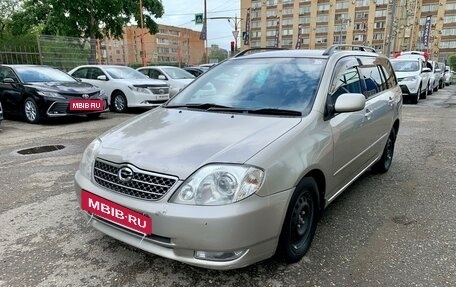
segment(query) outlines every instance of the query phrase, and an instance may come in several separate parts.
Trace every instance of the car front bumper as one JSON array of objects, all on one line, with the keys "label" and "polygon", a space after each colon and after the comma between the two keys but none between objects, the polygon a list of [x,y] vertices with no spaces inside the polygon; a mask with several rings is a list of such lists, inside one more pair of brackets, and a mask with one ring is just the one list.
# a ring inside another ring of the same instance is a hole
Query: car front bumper
[{"label": "car front bumper", "polygon": [[90,99],[93,100],[103,100],[103,110],[93,111],[74,111],[70,110],[70,101],[59,101],[61,100],[56,101],[46,100],[47,104],[46,115],[48,117],[60,117],[64,116],[83,115],[98,113],[101,113],[109,111],[109,108],[107,98],[103,98],[105,99]]},{"label": "car front bumper", "polygon": [[145,93],[135,92],[131,92],[125,95],[127,96],[128,107],[154,107],[159,106],[166,102],[170,99],[170,95],[168,94],[157,94]]},{"label": "car front bumper", "polygon": [[[244,267],[272,256],[275,252],[287,206],[293,190],[288,190],[265,197],[254,195],[236,203],[222,206],[200,206],[176,204],[167,202],[178,187],[173,188],[164,198],[158,201],[148,201],[125,196],[103,188],[99,186],[77,172],[75,176],[75,189],[79,202],[81,202],[81,190],[83,189],[116,203],[148,216],[152,219],[152,235],[145,237],[139,233],[134,232],[103,219],[87,214],[93,227],[106,234],[128,244],[157,255],[196,266],[213,269],[232,269]],[[211,260],[195,258],[196,251],[213,252],[244,252],[239,257],[228,260]]]}]

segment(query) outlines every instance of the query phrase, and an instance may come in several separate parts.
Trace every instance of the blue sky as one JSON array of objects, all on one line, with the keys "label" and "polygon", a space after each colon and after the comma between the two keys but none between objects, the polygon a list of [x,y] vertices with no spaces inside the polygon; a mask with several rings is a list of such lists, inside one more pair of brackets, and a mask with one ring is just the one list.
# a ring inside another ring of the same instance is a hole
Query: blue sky
[{"label": "blue sky", "polygon": [[[236,15],[240,19],[240,1],[220,0],[207,0],[208,24],[208,38],[208,47],[212,44],[218,44],[220,47],[228,50],[230,47],[230,42],[234,40],[232,32],[234,29],[234,21],[229,22],[225,19],[209,19],[215,17],[230,17],[234,18]],[[204,12],[204,0],[162,0],[165,11],[163,18],[157,19],[157,23],[187,28],[198,31],[201,31],[203,25],[195,25],[194,21],[194,14]]]}]

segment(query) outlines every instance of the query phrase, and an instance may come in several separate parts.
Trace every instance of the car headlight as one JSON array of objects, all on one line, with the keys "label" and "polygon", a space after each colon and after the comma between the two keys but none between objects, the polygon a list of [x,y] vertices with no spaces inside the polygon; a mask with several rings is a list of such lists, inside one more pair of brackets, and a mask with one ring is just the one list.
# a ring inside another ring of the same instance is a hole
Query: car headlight
[{"label": "car headlight", "polygon": [[224,205],[236,202],[246,198],[258,191],[263,182],[264,176],[263,170],[251,166],[220,164],[206,165],[200,169],[186,180],[175,193],[171,199],[173,203],[196,205]]},{"label": "car headlight", "polygon": [[44,97],[60,99],[66,99],[66,98],[58,93],[54,92],[46,91],[39,91],[38,89],[37,94],[38,94]]},{"label": "car headlight", "polygon": [[152,94],[152,91],[146,88],[133,86],[129,86],[129,87],[133,92],[144,93],[148,94]]},{"label": "car headlight", "polygon": [[95,139],[88,145],[83,154],[79,167],[79,172],[84,176],[87,178],[91,179],[92,178],[93,168],[96,156],[98,150],[101,145],[101,140],[99,139]]}]

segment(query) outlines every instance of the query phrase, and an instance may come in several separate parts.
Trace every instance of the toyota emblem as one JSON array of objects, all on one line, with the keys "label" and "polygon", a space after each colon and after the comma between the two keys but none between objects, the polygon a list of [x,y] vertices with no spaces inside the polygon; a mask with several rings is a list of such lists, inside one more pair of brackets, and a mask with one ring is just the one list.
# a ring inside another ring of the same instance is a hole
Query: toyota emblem
[{"label": "toyota emblem", "polygon": [[128,182],[133,178],[133,174],[134,174],[132,169],[128,167],[124,167],[120,168],[117,175],[118,175],[118,179],[122,182]]},{"label": "toyota emblem", "polygon": [[87,99],[89,98],[89,95],[88,94],[84,94],[83,93],[82,98]]},{"label": "toyota emblem", "polygon": [[163,89],[159,89],[158,93],[159,91],[159,94],[164,94],[164,90]]}]

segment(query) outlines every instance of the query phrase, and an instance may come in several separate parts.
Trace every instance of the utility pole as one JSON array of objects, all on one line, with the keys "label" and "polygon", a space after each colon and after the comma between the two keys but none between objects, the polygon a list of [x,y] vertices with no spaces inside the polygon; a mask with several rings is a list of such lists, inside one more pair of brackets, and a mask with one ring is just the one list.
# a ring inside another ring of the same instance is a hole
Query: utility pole
[{"label": "utility pole", "polygon": [[206,0],[204,0],[204,24],[206,36],[205,37],[205,49],[206,59],[206,63],[208,63],[208,56],[207,39],[208,34],[207,31],[208,31],[207,26],[207,5]]},{"label": "utility pole", "polygon": [[389,32],[388,42],[386,54],[387,57],[390,57],[391,52],[391,48],[393,39],[393,28],[395,20],[395,15],[397,3],[399,1],[392,1],[392,6],[390,23]]},{"label": "utility pole", "polygon": [[144,33],[143,31],[144,27],[143,10],[142,0],[139,1],[140,8],[140,12],[141,30],[141,39],[140,37],[141,43],[141,50],[142,66],[146,66],[146,54],[144,44]]}]

